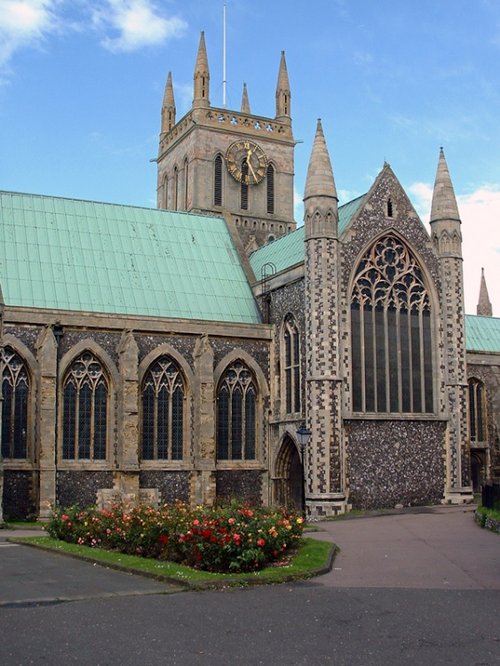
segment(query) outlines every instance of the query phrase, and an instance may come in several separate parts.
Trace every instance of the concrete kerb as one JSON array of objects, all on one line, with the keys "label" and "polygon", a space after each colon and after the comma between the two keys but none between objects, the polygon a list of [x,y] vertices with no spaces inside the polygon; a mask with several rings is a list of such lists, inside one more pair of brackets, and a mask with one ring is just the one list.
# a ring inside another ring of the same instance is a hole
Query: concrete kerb
[{"label": "concrete kerb", "polygon": [[[55,554],[77,559],[106,568],[144,577],[181,588],[171,592],[190,591],[198,591],[214,589],[223,589],[227,587],[242,587],[260,585],[269,585],[287,583],[300,580],[305,580],[326,574],[332,570],[335,557],[339,549],[335,544],[331,544],[325,564],[306,573],[294,573],[286,574],[278,581],[270,581],[253,576],[251,573],[243,577],[212,581],[187,581],[161,574],[140,570],[117,563],[104,562],[87,555],[67,552],[49,547],[39,543],[32,543],[25,541],[19,536],[9,536],[5,539],[9,542],[38,549]],[[33,536],[26,534],[22,536]]]}]

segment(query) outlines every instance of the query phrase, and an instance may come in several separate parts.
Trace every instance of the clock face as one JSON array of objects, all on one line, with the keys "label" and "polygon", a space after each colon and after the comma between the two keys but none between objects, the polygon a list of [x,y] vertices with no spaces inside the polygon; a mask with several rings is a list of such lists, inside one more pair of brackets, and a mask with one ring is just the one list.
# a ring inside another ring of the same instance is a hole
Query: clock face
[{"label": "clock face", "polygon": [[253,185],[262,181],[265,176],[268,162],[265,153],[259,145],[251,141],[245,139],[236,141],[229,146],[226,152],[226,165],[229,173],[238,181],[249,185]]}]

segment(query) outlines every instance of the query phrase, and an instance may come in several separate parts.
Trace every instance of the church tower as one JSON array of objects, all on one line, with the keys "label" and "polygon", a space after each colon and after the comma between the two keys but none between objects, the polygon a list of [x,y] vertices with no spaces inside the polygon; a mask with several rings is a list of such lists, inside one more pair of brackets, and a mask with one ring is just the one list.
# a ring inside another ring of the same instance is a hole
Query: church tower
[{"label": "church tower", "polygon": [[314,518],[333,515],[345,511],[346,505],[343,478],[343,464],[341,456],[341,394],[342,380],[340,364],[339,276],[338,199],[330,159],[319,119],[307,174],[304,198],[305,253],[306,408],[306,416],[311,435],[306,454],[306,505],[308,516]]},{"label": "church tower", "polygon": [[230,215],[239,231],[243,244],[248,252],[295,229],[293,213],[294,142],[291,115],[291,96],[284,51],[281,55],[276,92],[276,114],[274,118],[251,114],[247,87],[244,83],[240,112],[212,106],[210,102],[210,75],[204,34],[202,31],[193,76],[193,101],[190,109],[177,123],[172,78],[169,72],[164,96],[158,158],[157,207],[199,213]]},{"label": "church tower", "polygon": [[430,223],[433,246],[439,260],[441,291],[441,325],[444,347],[444,410],[448,417],[446,436],[446,477],[445,502],[458,503],[471,499],[470,472],[470,460],[468,440],[466,357],[465,340],[463,270],[461,222],[455,195],[443,149],[441,147],[433,194]]}]

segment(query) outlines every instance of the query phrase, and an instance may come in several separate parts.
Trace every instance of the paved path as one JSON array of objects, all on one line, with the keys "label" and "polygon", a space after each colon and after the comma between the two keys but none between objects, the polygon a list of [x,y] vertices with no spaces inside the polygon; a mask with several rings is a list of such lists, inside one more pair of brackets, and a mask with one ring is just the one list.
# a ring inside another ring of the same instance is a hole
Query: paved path
[{"label": "paved path", "polygon": [[[0,545],[0,593],[12,601],[0,608],[0,664],[19,666],[34,664],[98,666],[221,666],[237,664],[252,666],[423,666],[500,666],[500,575],[499,571],[500,537],[474,525],[470,511],[444,508],[427,513],[346,520],[320,524],[324,530],[315,536],[336,541],[342,549],[330,574],[293,584],[166,595],[162,584],[19,546]],[[58,603],[62,599],[73,599],[73,603]],[[8,581],[15,572],[15,585]],[[36,596],[43,603],[31,603]]]},{"label": "paved path", "polygon": [[500,590],[500,536],[478,527],[473,521],[471,507],[436,507],[422,513],[412,513],[326,522],[317,525],[323,530],[310,535],[321,539],[334,541],[341,549],[335,560],[333,571],[317,580],[329,587],[362,587],[440,589],[483,589]]}]

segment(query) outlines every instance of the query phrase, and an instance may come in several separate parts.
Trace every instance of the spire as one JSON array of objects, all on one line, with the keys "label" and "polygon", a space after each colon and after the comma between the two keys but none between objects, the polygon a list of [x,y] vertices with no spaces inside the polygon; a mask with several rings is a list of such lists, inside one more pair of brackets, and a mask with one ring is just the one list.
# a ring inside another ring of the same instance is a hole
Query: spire
[{"label": "spire", "polygon": [[460,218],[454,191],[444,153],[443,148],[441,148],[439,158],[432,201],[431,214],[430,222],[442,220],[452,220],[460,222]]},{"label": "spire", "polygon": [[193,107],[199,107],[210,106],[209,97],[209,81],[210,77],[205,42],[204,32],[202,31],[201,33],[194,74],[194,90]]},{"label": "spire", "polygon": [[243,113],[249,114],[251,113],[250,108],[246,83],[243,83],[243,90],[242,94],[241,111]]},{"label": "spire", "polygon": [[328,197],[338,200],[331,163],[320,119],[318,118],[315,138],[309,163],[306,181],[304,197],[304,201],[312,197],[317,197],[321,196]]},{"label": "spire", "polygon": [[481,280],[480,285],[479,300],[477,306],[477,315],[492,317],[493,315],[491,301],[490,303],[484,272],[484,267],[481,270]]},{"label": "spire", "polygon": [[170,71],[169,71],[163,99],[162,112],[162,121],[161,132],[169,132],[175,124],[176,111],[173,88],[172,75]]},{"label": "spire", "polygon": [[281,51],[281,57],[276,92],[276,118],[283,120],[291,118],[291,94],[284,51]]}]

